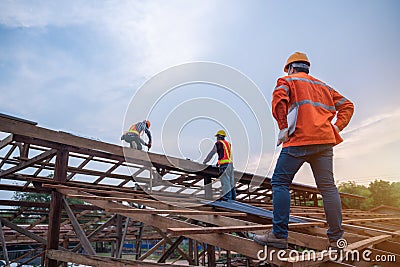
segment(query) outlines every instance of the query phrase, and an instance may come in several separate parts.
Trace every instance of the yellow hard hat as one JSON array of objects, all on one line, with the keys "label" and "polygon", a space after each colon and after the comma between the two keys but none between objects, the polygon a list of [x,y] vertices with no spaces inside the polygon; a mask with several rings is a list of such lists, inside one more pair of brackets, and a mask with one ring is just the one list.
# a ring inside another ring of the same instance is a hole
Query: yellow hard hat
[{"label": "yellow hard hat", "polygon": [[310,66],[311,64],[306,54],[304,53],[299,52],[295,52],[288,58],[284,67],[284,72],[286,72],[288,71],[288,67],[291,63],[298,62],[303,62]]},{"label": "yellow hard hat", "polygon": [[223,130],[219,130],[215,135],[215,136],[219,136],[218,135],[226,137],[226,132]]}]

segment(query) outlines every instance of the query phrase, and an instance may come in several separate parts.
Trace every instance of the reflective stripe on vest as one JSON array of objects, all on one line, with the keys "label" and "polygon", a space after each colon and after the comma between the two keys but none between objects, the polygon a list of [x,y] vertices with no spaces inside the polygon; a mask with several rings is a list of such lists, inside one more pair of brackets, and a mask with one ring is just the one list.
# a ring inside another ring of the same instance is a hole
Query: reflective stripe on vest
[{"label": "reflective stripe on vest", "polygon": [[324,104],[320,102],[316,102],[309,100],[301,100],[303,101],[296,102],[292,104],[288,111],[289,112],[297,106],[300,106],[306,104],[311,104],[311,105],[316,107],[320,107],[332,112],[336,111],[336,108],[333,106],[329,106]]},{"label": "reflective stripe on vest", "polygon": [[312,84],[320,85],[326,87],[330,90],[334,90],[331,87],[324,83],[320,81],[317,81],[304,78],[298,77],[289,77],[291,78],[286,78],[284,79],[288,82],[295,81],[301,81],[306,82]]},{"label": "reflective stripe on vest", "polygon": [[130,132],[135,133],[135,134],[139,135],[141,134],[137,131],[136,126],[136,124],[135,124],[127,131]]},{"label": "reflective stripe on vest", "polygon": [[218,161],[218,165],[226,164],[228,163],[232,163],[231,154],[231,148],[230,143],[225,140],[219,140],[223,146],[223,149],[224,153],[223,158],[219,159]]}]

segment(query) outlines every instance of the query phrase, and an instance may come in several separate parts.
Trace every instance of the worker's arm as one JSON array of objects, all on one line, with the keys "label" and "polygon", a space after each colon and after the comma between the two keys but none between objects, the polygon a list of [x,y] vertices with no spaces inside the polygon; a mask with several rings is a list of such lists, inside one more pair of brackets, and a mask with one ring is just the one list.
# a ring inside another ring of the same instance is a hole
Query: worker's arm
[{"label": "worker's arm", "polygon": [[335,124],[338,128],[340,132],[341,131],[347,126],[351,119],[354,112],[354,104],[349,100],[336,91],[334,89],[333,92],[333,98],[336,110],[337,110],[337,119],[335,123]]},{"label": "worker's arm", "polygon": [[150,145],[150,148],[152,143],[152,138],[150,130],[146,127],[145,129],[145,133],[147,134],[149,142],[148,140],[148,144]]},{"label": "worker's arm", "polygon": [[287,119],[289,98],[289,85],[286,80],[285,80],[281,78],[277,80],[277,84],[273,92],[272,105],[272,112],[273,116],[277,122],[280,130],[284,129],[288,127]]},{"label": "worker's arm", "polygon": [[204,164],[205,164],[211,160],[213,156],[217,153],[217,148],[215,144],[212,149],[204,160],[203,163]]},{"label": "worker's arm", "polygon": [[138,137],[139,140],[142,145],[146,145],[147,147],[147,144],[142,138]]}]

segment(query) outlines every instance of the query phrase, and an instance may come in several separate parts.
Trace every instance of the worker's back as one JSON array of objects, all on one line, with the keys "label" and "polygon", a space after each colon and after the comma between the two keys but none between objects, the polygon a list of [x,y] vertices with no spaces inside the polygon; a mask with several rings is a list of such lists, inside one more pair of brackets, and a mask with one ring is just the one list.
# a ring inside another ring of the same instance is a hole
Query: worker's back
[{"label": "worker's back", "polygon": [[[279,101],[283,98],[289,98],[290,100],[288,107],[289,111],[297,105],[299,107],[297,119],[296,128],[294,132],[290,137],[288,141],[284,143],[283,147],[308,145],[317,144],[338,144],[343,140],[334,128],[331,122],[334,117],[338,109],[346,110],[351,114],[353,111],[353,104],[328,85],[302,71],[294,74],[282,77],[277,82],[277,88],[281,87],[284,89],[275,90],[273,96],[273,103]],[[347,125],[348,121],[343,121],[342,123]]]}]

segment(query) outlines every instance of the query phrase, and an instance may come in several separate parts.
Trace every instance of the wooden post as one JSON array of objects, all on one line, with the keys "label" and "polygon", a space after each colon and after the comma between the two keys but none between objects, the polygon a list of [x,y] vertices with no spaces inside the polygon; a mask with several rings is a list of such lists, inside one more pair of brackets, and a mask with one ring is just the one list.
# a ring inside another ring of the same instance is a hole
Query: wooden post
[{"label": "wooden post", "polygon": [[[45,253],[42,253],[41,258],[41,266],[45,266],[46,257]],[[42,247],[43,252],[44,251],[46,250],[46,246],[44,244]]]},{"label": "wooden post", "polygon": [[128,218],[126,218],[126,220],[123,234],[121,240],[117,254],[116,258],[121,258],[122,256],[123,244],[124,246],[126,236],[127,234],[129,223],[130,219]]},{"label": "wooden post", "polygon": [[188,253],[190,258],[194,259],[193,252],[193,239],[190,239],[189,237],[188,242]]},{"label": "wooden post", "polygon": [[205,266],[206,262],[205,257],[206,259],[206,244],[204,243],[202,243],[202,247],[203,253],[201,259],[202,257],[202,265]]},{"label": "wooden post", "polygon": [[[69,238],[67,237],[66,236],[63,242],[63,246],[67,251],[69,247]],[[62,265],[62,267],[68,267],[68,266],[67,262],[63,262]]]},{"label": "wooden post", "polygon": [[116,250],[115,257],[118,258],[118,252],[120,249],[120,247],[122,239],[122,216],[118,214],[117,213],[117,217],[116,234]]},{"label": "wooden post", "polygon": [[211,245],[207,244],[207,263],[208,267],[212,267],[216,266],[215,251],[215,247]]},{"label": "wooden post", "polygon": [[195,239],[194,242],[194,265],[199,265],[199,254],[198,247],[198,243]]},{"label": "wooden post", "polygon": [[[47,243],[46,249],[48,250],[52,249],[57,250],[59,246],[59,239],[61,218],[62,208],[62,194],[54,190],[51,195],[49,218],[48,230]],[[61,146],[56,155],[55,169],[54,174],[54,180],[58,182],[65,182],[67,177],[68,157],[68,150],[63,146]],[[57,260],[46,258],[46,267],[58,267],[58,262]]]},{"label": "wooden post", "polygon": [[316,207],[318,207],[318,204],[317,193],[313,193],[313,199],[315,208]]},{"label": "wooden post", "polygon": [[229,250],[228,251],[227,249],[226,254],[227,267],[231,267],[231,254]]},{"label": "wooden post", "polygon": [[96,255],[95,251],[91,245],[90,242],[86,236],[84,231],[80,225],[72,210],[64,197],[63,198],[64,207],[70,220],[72,226],[86,253],[87,254],[92,255]]},{"label": "wooden post", "polygon": [[162,254],[165,254],[167,245],[167,242],[165,242],[163,246],[162,244]]},{"label": "wooden post", "polygon": [[114,257],[115,255],[115,241],[111,241],[111,257]]},{"label": "wooden post", "polygon": [[176,240],[170,247],[160,258],[157,262],[160,263],[165,263],[165,262],[168,258],[174,251],[184,239],[186,237],[182,236],[181,236],[176,239]]},{"label": "wooden post", "polygon": [[0,235],[1,243],[3,250],[4,259],[6,263],[6,266],[9,266],[10,263],[9,262],[8,254],[5,240],[4,233],[3,233],[1,221],[0,222]]}]

